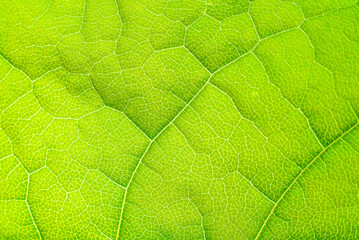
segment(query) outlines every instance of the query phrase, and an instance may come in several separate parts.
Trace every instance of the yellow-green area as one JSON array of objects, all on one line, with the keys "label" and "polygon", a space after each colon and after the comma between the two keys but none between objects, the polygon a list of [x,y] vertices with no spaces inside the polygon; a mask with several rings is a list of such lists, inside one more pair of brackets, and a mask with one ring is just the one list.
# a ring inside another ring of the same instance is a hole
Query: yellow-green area
[{"label": "yellow-green area", "polygon": [[0,239],[8,240],[87,239],[190,239],[250,239],[359,239],[359,5],[357,0],[68,0],[42,0],[24,1],[0,0]]}]

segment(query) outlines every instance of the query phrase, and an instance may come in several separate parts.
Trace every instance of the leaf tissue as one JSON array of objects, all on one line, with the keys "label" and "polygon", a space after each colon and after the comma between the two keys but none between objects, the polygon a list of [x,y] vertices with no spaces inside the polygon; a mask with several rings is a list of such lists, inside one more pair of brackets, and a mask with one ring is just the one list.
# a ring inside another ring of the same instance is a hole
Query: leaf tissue
[{"label": "leaf tissue", "polygon": [[191,239],[236,239],[260,240],[274,239],[359,239],[359,5],[357,0],[83,0],[0,0],[0,239],[9,240],[114,239]]}]

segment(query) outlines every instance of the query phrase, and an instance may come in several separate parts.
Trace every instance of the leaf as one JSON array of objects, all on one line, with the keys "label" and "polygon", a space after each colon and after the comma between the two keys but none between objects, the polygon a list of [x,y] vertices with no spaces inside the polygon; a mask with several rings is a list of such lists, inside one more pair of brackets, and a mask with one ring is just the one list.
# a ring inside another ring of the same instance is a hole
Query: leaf
[{"label": "leaf", "polygon": [[211,1],[189,0],[146,1],[124,0],[49,0],[17,1],[3,0],[0,5],[0,228],[0,239],[280,239],[359,239],[359,79],[359,8],[355,0],[250,0]]}]

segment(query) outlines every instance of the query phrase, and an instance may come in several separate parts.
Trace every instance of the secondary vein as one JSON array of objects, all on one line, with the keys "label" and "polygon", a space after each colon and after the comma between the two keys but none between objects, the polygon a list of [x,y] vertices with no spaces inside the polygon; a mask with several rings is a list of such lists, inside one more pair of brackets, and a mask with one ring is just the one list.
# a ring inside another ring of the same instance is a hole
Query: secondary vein
[{"label": "secondary vein", "polygon": [[255,240],[259,239],[260,236],[264,228],[267,224],[270,218],[273,214],[275,210],[283,198],[286,194],[296,182],[311,165],[328,149],[336,143],[346,135],[359,125],[359,122],[358,122],[350,128],[345,132],[333,141],[327,146],[315,157],[310,161],[294,179],[291,183],[285,190],[277,201],[274,205],[272,209],[262,225],[259,231],[256,236]]}]

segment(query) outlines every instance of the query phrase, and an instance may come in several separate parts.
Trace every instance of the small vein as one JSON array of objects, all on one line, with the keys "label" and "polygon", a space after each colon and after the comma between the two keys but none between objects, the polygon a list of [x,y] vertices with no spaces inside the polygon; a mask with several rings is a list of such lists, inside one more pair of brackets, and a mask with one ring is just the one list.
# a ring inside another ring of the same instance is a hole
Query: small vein
[{"label": "small vein", "polygon": [[204,219],[203,215],[200,211],[199,209],[193,201],[189,198],[188,199],[188,200],[196,209],[201,219],[201,226],[203,234],[203,236],[204,240],[208,239],[206,237],[206,233],[204,225]]},{"label": "small vein", "polygon": [[359,125],[359,122],[358,122],[350,128],[336,139],[326,147],[315,157],[314,157],[312,161],[310,161],[294,179],[290,184],[285,190],[277,201],[274,205],[267,217],[263,223],[259,231],[256,236],[255,240],[259,239],[260,236],[264,228],[267,224],[270,218],[274,213],[275,210],[281,201],[287,193],[291,188],[303,174],[324,152],[340,140],[346,135],[354,129]]},{"label": "small vein", "polygon": [[117,233],[116,240],[119,239],[120,230],[123,216],[124,208],[128,190],[136,172],[142,162],[143,159],[155,140],[178,118],[185,109],[187,109],[193,101],[203,90],[208,84],[213,74],[212,75],[211,73],[206,82],[202,87],[182,109],[163,129],[152,139],[150,141],[145,151],[137,165],[126,187],[126,188],[122,205],[121,210],[122,208],[121,212]]},{"label": "small vein", "polygon": [[274,204],[275,203],[272,199],[267,196],[261,191],[247,178],[239,171],[237,169],[236,173],[237,173],[250,184],[253,188],[269,201]]},{"label": "small vein", "polygon": [[323,150],[324,147],[318,136],[313,129],[309,119],[307,115],[302,111],[300,107],[296,107],[289,99],[282,94],[282,91],[279,86],[278,86],[272,82],[267,70],[260,59],[259,59],[257,55],[253,52],[253,55],[258,61],[265,72],[266,75],[269,83],[278,90],[281,96],[294,110],[298,110],[301,114],[306,120],[309,128],[312,133]]},{"label": "small vein", "polygon": [[150,136],[143,131],[135,122],[124,113],[124,111],[121,111],[115,108],[110,106],[105,103],[103,98],[99,92],[95,87],[93,83],[92,79],[89,75],[89,79],[93,88],[96,92],[101,100],[104,106],[105,106],[110,109],[114,110],[121,113],[136,127],[144,136],[150,140],[151,139]]},{"label": "small vein", "polygon": [[151,140],[151,141],[148,145],[146,149],[138,163],[130,179],[125,189],[124,197],[123,200],[121,209],[121,213],[119,222],[116,237],[116,239],[119,239],[120,230],[123,217],[125,203],[128,191],[128,189],[134,177],[134,176],[142,161],[152,144],[154,140]]},{"label": "small vein", "polygon": [[[136,123],[123,112],[106,104],[105,103],[102,97],[99,93],[97,89],[94,86],[91,77],[89,77],[91,83],[94,90],[96,91],[100,98],[104,106],[108,108],[116,111],[121,113],[137,128],[146,138],[150,139],[150,138]],[[2,53],[0,51],[0,57],[12,67],[24,74],[25,76],[33,82],[37,80],[41,78],[50,72],[59,69],[57,68],[50,71],[49,71],[38,78],[38,79],[32,80],[29,75],[28,75],[22,70],[18,67],[17,68],[14,64],[4,57]],[[43,109],[45,108],[40,107]]]},{"label": "small vein", "polygon": [[[39,236],[39,239],[41,240],[43,239],[35,220],[33,215],[29,204],[27,199],[28,197],[29,186],[30,180],[30,173],[28,173],[28,181],[26,195],[25,201],[30,215],[32,221],[34,225]],[[19,158],[18,161],[20,162]]]},{"label": "small vein", "polygon": [[10,138],[6,132],[7,131],[3,131],[6,137],[7,137],[9,142],[10,142],[11,146],[12,155],[16,158],[19,163],[24,169],[26,172],[28,176],[26,191],[25,199],[24,200],[26,204],[32,221],[34,226],[35,226],[38,236],[39,234],[39,239],[41,240],[43,239],[39,229],[38,225],[37,225],[32,213],[30,206],[28,203],[28,198],[30,179],[30,173],[25,167],[17,156],[14,152],[13,145]]},{"label": "small vein", "polygon": [[14,68],[22,73],[29,79],[32,81],[32,80],[24,71],[17,67],[11,62],[6,58],[5,57],[0,51],[0,57],[6,62],[13,68]]}]

